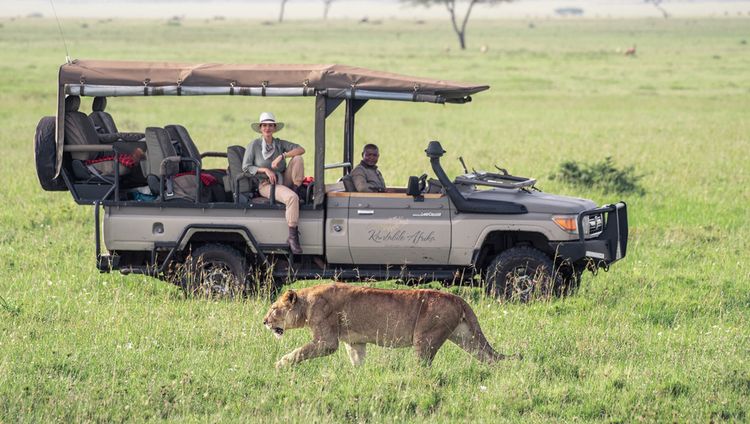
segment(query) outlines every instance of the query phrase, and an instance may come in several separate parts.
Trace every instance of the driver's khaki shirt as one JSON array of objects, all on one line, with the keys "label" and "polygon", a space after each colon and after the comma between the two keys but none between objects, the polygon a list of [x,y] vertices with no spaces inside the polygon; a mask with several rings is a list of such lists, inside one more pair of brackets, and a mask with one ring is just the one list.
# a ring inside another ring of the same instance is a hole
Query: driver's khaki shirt
[{"label": "driver's khaki shirt", "polygon": [[360,163],[351,173],[352,180],[358,192],[384,192],[386,187],[383,176],[376,166],[368,166],[363,162]]}]

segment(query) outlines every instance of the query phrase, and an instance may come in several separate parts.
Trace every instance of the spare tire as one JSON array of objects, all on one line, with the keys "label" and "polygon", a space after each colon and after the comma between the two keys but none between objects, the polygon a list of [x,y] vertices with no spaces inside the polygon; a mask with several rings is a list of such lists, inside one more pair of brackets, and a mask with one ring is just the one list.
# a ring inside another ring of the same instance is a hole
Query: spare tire
[{"label": "spare tire", "polygon": [[34,144],[34,148],[36,168],[40,184],[45,191],[66,191],[67,188],[61,176],[55,177],[56,172],[56,144],[55,140],[56,124],[56,118],[52,116],[48,116],[42,118],[39,122],[36,129]]}]

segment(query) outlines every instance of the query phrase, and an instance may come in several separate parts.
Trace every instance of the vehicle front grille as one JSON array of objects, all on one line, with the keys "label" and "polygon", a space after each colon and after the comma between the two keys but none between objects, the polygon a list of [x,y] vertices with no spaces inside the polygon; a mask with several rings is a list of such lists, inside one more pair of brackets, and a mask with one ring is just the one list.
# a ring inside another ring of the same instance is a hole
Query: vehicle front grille
[{"label": "vehicle front grille", "polygon": [[587,237],[594,237],[599,235],[603,231],[604,227],[604,218],[602,213],[584,217],[583,222],[584,232]]}]

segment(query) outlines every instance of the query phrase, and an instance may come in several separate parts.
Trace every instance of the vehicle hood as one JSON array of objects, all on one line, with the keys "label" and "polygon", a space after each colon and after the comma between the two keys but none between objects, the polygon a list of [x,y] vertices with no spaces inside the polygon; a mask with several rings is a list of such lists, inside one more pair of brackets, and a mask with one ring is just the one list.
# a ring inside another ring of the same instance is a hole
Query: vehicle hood
[{"label": "vehicle hood", "polygon": [[504,201],[519,203],[527,207],[529,213],[572,214],[576,214],[585,210],[594,208],[598,205],[591,200],[557,195],[536,191],[528,192],[520,190],[493,189],[487,190],[476,191],[466,195],[467,200]]}]

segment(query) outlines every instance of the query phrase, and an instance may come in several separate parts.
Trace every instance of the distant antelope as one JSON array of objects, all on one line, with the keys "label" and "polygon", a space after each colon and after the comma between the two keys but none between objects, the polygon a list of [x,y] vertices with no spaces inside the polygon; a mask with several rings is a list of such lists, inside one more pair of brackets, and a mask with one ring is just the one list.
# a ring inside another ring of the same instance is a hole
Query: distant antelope
[{"label": "distant antelope", "polygon": [[627,49],[624,54],[627,56],[635,56],[636,54],[636,47],[635,45],[632,47]]}]

